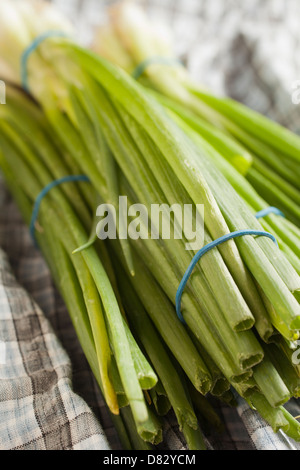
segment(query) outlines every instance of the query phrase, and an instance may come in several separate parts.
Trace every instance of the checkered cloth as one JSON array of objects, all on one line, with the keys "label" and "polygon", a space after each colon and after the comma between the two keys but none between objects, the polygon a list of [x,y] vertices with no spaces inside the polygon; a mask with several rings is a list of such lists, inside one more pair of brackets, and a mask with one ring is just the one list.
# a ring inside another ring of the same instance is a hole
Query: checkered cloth
[{"label": "checkered cloth", "polygon": [[[49,271],[39,251],[34,248],[27,229],[3,184],[0,180],[0,297],[0,449],[122,449],[100,393],[76,336],[66,309],[52,282]],[[300,129],[300,109],[292,103],[293,83],[300,78],[300,31],[298,25],[300,5],[298,0],[250,0],[243,2],[228,0],[142,0],[151,16],[158,18],[174,31],[176,52],[186,63],[194,77],[217,92],[227,94],[270,116],[294,130]],[[300,450],[300,446],[280,433],[276,435],[258,415],[240,399],[237,409],[233,409],[214,401],[214,405],[225,423],[225,429],[220,435],[205,429],[208,446],[214,450]],[[82,43],[89,43],[94,26],[105,19],[104,3],[97,0],[54,0],[75,23]],[[159,449],[185,449],[174,414],[170,413],[165,420],[164,441]],[[300,407],[295,399],[287,405],[293,416],[300,415]]]},{"label": "checkered cloth", "polygon": [[[0,250],[0,338],[2,346],[0,350],[0,449],[25,450],[53,450],[110,449],[108,441],[96,417],[87,404],[73,389],[71,361],[52,326],[36,302],[16,280],[12,272],[6,255]],[[22,261],[17,265],[17,273],[23,271],[24,283],[44,285],[38,296],[45,294],[54,305],[58,321],[62,323],[59,316],[67,313],[55,301],[56,296],[51,285],[48,271],[40,258],[40,254],[30,248],[28,237],[22,238],[24,231],[19,240],[20,245],[15,245],[16,251],[13,256],[17,256],[18,248],[28,246],[30,253],[26,256],[23,251]],[[3,244],[10,230],[15,243],[17,241],[14,232],[19,224],[6,224],[7,231],[0,230]],[[10,206],[2,199],[1,229],[4,221],[5,212]]]}]

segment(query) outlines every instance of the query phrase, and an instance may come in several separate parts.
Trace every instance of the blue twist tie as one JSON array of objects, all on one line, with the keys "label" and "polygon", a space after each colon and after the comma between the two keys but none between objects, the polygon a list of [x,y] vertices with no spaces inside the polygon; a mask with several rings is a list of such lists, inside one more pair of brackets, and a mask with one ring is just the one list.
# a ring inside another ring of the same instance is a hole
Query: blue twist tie
[{"label": "blue twist tie", "polygon": [[183,66],[182,62],[179,60],[175,58],[170,58],[159,56],[155,56],[157,57],[151,57],[140,63],[135,69],[132,74],[132,77],[137,80],[143,75],[147,68],[151,65],[168,65],[170,66],[179,65]]},{"label": "blue twist tie", "polygon": [[64,183],[84,181],[82,182],[88,182],[90,181],[88,177],[84,175],[70,175],[60,179],[54,180],[43,189],[38,196],[34,204],[30,225],[29,227],[31,236],[36,245],[35,231],[35,227],[38,216],[41,203],[45,196],[55,187],[60,185]]},{"label": "blue twist tie", "polygon": [[181,299],[186,285],[196,265],[199,261],[207,252],[229,240],[239,237],[247,235],[258,236],[264,236],[270,238],[278,246],[277,240],[273,235],[269,233],[264,231],[248,230],[240,230],[223,236],[216,240],[211,242],[203,247],[194,257],[190,264],[181,281],[176,294],[176,312],[179,319],[182,323],[186,323],[184,319],[181,312]]},{"label": "blue twist tie", "polygon": [[255,216],[257,219],[266,217],[267,216],[272,213],[278,215],[282,217],[285,217],[284,213],[277,208],[271,206],[258,212]]},{"label": "blue twist tie", "polygon": [[24,90],[28,92],[29,91],[28,80],[28,68],[27,66],[29,57],[39,46],[43,41],[49,38],[54,37],[67,37],[67,34],[61,31],[50,30],[36,37],[28,47],[26,48],[21,57],[21,83]]}]

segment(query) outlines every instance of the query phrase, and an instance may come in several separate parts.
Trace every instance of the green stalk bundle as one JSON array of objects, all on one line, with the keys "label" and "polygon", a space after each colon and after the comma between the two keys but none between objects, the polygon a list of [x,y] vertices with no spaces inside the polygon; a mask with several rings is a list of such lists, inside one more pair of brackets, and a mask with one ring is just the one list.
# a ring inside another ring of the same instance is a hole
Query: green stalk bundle
[{"label": "green stalk bundle", "polygon": [[300,221],[300,185],[299,154],[300,142],[298,137],[281,126],[235,101],[227,98],[217,97],[211,92],[191,80],[183,66],[173,56],[172,47],[164,36],[159,36],[157,30],[140,9],[130,2],[121,2],[110,10],[110,22],[97,32],[93,46],[95,51],[124,68],[137,79],[166,98],[172,109],[206,140],[247,179],[259,194],[269,205],[276,206],[283,211],[290,220],[299,227]]},{"label": "green stalk bundle", "polygon": [[[205,449],[205,442],[199,424],[201,417],[216,424],[216,416],[209,407],[203,413],[208,393],[228,403],[234,403],[234,390],[262,415],[276,431],[281,430],[298,441],[300,425],[282,407],[288,400],[299,395],[299,370],[292,360],[295,342],[299,337],[300,324],[299,229],[296,225],[297,213],[289,198],[297,199],[298,189],[287,174],[298,168],[297,138],[276,127],[277,137],[271,140],[276,129],[263,118],[254,119],[251,112],[213,97],[192,86],[183,70],[156,64],[154,74],[148,72],[146,87],[108,60],[77,45],[70,38],[48,37],[31,53],[26,64],[29,92],[20,91],[20,60],[24,51],[39,34],[49,30],[49,25],[40,21],[33,5],[24,1],[12,11],[5,0],[0,8],[12,14],[21,29],[16,38],[8,25],[2,31],[4,39],[13,38],[14,55],[5,54],[0,46],[0,58],[11,70],[10,78],[16,88],[7,87],[7,105],[0,108],[0,167],[25,219],[29,223],[35,200],[46,185],[66,175],[85,174],[91,182],[57,186],[42,201],[36,227],[37,240],[66,303],[82,346],[118,428],[125,447],[146,449],[162,442],[163,417],[171,408],[190,449]],[[171,221],[171,232],[177,235],[180,222],[175,210],[170,217],[169,207],[189,205],[194,218],[199,204],[203,204],[203,245],[237,230],[267,230],[277,236],[279,247],[265,237],[246,236],[225,243],[206,254],[197,265],[182,296],[181,310],[185,324],[176,316],[175,299],[179,284],[197,249],[187,249],[188,235],[164,237],[161,225],[150,216],[153,205],[159,206],[162,221]],[[140,30],[118,17],[117,25],[130,26],[126,49],[114,38],[118,51],[124,51],[125,63],[135,64],[154,52]],[[269,181],[279,187],[285,197],[286,220],[272,214],[258,221],[254,213],[269,206],[268,199],[250,179],[258,171],[263,186]],[[114,205],[116,237],[110,240],[99,239],[106,227],[105,216],[97,211],[102,204]],[[278,152],[284,151],[291,171],[276,177],[280,163]],[[278,157],[269,178],[265,168],[272,151]],[[253,148],[261,142],[270,151],[265,160]],[[148,216],[135,218],[137,204],[142,205]],[[119,196],[126,197],[129,211],[119,203]],[[32,13],[30,23],[26,4]],[[238,123],[243,115],[243,129]]]}]

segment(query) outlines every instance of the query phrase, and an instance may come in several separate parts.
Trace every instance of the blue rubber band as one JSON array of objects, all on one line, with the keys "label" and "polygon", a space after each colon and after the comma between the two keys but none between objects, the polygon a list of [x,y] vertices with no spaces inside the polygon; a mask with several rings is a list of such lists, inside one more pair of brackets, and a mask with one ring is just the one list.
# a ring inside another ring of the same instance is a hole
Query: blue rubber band
[{"label": "blue rubber band", "polygon": [[67,37],[67,34],[61,31],[50,30],[44,33],[35,38],[30,45],[26,48],[21,57],[21,84],[24,90],[28,92],[29,91],[28,80],[28,70],[27,66],[29,57],[39,46],[43,41],[49,38],[54,37]]},{"label": "blue rubber band", "polygon": [[139,64],[135,69],[132,74],[132,77],[136,80],[138,80],[144,73],[149,66],[157,64],[158,65],[167,65],[171,66],[178,65],[184,66],[180,60],[174,58],[170,58],[159,56],[155,56],[157,57],[152,57],[147,59]]},{"label": "blue rubber band", "polygon": [[266,217],[267,216],[272,213],[278,215],[282,217],[285,217],[285,215],[282,211],[275,207],[271,206],[269,207],[258,212],[257,212],[255,216],[257,219]]},{"label": "blue rubber band", "polygon": [[277,240],[273,235],[269,233],[264,231],[248,230],[240,230],[225,235],[214,241],[206,245],[195,255],[183,277],[178,288],[176,295],[176,312],[179,319],[182,323],[185,323],[184,319],[181,312],[181,300],[183,292],[188,281],[196,265],[199,261],[207,252],[229,240],[239,237],[248,235],[257,236],[264,236],[270,238],[278,246]]},{"label": "blue rubber band", "polygon": [[64,183],[73,182],[79,182],[81,181],[86,182],[90,181],[88,177],[84,175],[70,175],[60,179],[54,180],[43,189],[38,196],[34,204],[30,225],[29,227],[31,236],[36,245],[35,231],[35,227],[38,216],[41,203],[45,196],[55,187],[60,185]]}]

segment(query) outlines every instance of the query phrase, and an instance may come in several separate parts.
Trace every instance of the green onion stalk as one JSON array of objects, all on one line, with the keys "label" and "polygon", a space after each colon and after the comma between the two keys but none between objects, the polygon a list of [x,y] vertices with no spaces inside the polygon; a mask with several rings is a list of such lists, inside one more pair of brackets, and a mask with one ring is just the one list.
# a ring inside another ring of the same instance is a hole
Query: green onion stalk
[{"label": "green onion stalk", "polygon": [[[114,42],[120,41],[118,51],[123,50],[125,56],[131,57],[131,66],[135,67],[144,62],[145,66],[143,70],[147,83],[161,92],[155,96],[171,111],[176,114],[177,122],[196,140],[201,147],[205,146],[208,154],[224,175],[254,213],[268,207],[268,198],[263,192],[259,193],[246,179],[241,177],[239,173],[246,174],[253,165],[253,161],[256,157],[251,154],[248,149],[223,130],[219,129],[217,125],[206,122],[189,106],[187,85],[189,81],[187,73],[184,68],[177,65],[170,66],[169,60],[172,55],[169,47],[162,39],[158,40],[157,34],[140,10],[135,6],[125,1],[111,10],[111,21],[104,31],[104,37],[110,30],[109,37],[114,37]],[[299,274],[299,230],[294,226],[289,224],[289,220],[270,215],[260,223],[276,235],[281,248],[287,256],[295,271]],[[109,41],[100,41],[103,32],[101,29],[95,41],[94,50],[99,43],[99,51],[116,62],[118,55],[115,48],[109,48]],[[281,134],[291,138],[287,143],[288,148],[292,142],[297,142],[298,137],[281,128]],[[292,285],[286,277],[287,283],[291,288],[293,294],[298,298],[299,287]],[[297,197],[293,190],[290,194],[297,206]],[[209,163],[206,159],[201,170],[205,171]],[[226,201],[227,211],[223,208],[224,217],[228,211],[228,201]],[[261,123],[266,118],[260,117],[256,120]],[[273,124],[265,120],[267,128]],[[283,271],[285,263],[282,258],[281,263]],[[193,96],[192,102],[196,103],[197,99]],[[221,179],[219,185],[225,185]],[[296,178],[297,182],[297,188],[300,179]],[[161,59],[165,57],[165,65]],[[278,194],[278,184],[275,190]],[[235,104],[240,109],[241,105]],[[239,120],[244,123],[244,118]],[[238,171],[233,170],[233,165]],[[266,147],[265,142],[261,146]],[[219,198],[220,204],[223,198]],[[258,223],[254,224],[258,229]],[[155,61],[155,57],[160,59]],[[261,243],[265,244],[265,240]]]},{"label": "green onion stalk", "polygon": [[[159,444],[162,439],[162,422],[153,410],[152,400],[148,403],[147,396],[157,386],[158,376],[149,362],[154,362],[159,370],[161,381],[168,393],[164,392],[178,417],[180,427],[188,442],[194,443],[195,448],[203,450],[205,446],[202,435],[187,392],[183,388],[177,372],[149,320],[145,319],[146,325],[144,329],[139,330],[140,335],[134,335],[123,318],[120,323],[124,326],[135,371],[141,388],[145,394],[141,402],[145,404],[147,411],[147,419],[142,421],[143,409],[135,407],[122,379],[119,361],[114,351],[110,346],[113,324],[108,324],[107,328],[100,322],[103,312],[101,298],[94,282],[88,265],[84,265],[84,255],[88,250],[95,249],[97,243],[84,250],[73,250],[77,245],[72,236],[79,221],[66,220],[65,212],[71,217],[71,209],[67,204],[75,199],[63,194],[63,187],[52,192],[50,201],[45,200],[40,210],[39,225],[41,231],[37,230],[36,237],[46,257],[58,287],[63,294],[76,330],[84,351],[109,406],[114,414],[118,414],[109,400],[110,396],[103,386],[107,375],[110,380],[110,393],[117,398],[115,408],[121,408],[121,416],[112,418],[118,429],[128,428],[128,434],[121,433],[121,440],[133,441],[134,448],[148,449],[147,444]],[[1,169],[26,221],[29,223],[33,204],[47,178],[54,177],[41,162],[43,153],[52,155],[54,168],[59,161],[59,150],[54,148],[51,140],[47,141],[40,124],[43,120],[33,105],[32,115],[28,114],[26,124],[23,129],[22,108],[24,97],[20,93],[20,103],[12,104],[19,92],[8,89],[9,104],[1,125]],[[114,286],[116,298],[120,295],[117,289],[110,259],[103,253],[104,249],[102,245],[97,250],[93,262],[96,268],[101,258],[111,286]],[[109,339],[108,344],[109,358],[105,377],[98,368],[105,362],[101,356],[106,352],[100,338],[107,331]],[[187,345],[188,350],[195,353],[195,365],[189,365],[190,370],[199,370],[197,363],[206,368],[189,343],[189,338],[182,333],[183,341],[181,347]],[[29,126],[38,138],[34,144],[25,136]],[[131,310],[122,308],[126,321]],[[78,194],[78,187],[72,185],[72,195]],[[40,143],[43,137],[44,146],[40,152]],[[145,331],[151,332],[152,327],[152,335],[145,337]],[[129,403],[131,411],[124,410]],[[36,175],[42,176],[41,182]],[[133,294],[130,299],[135,299]],[[22,139],[17,138],[21,134]],[[56,175],[61,177],[62,173]]]},{"label": "green onion stalk", "polygon": [[300,223],[300,193],[299,180],[300,176],[299,161],[300,138],[286,129],[247,107],[230,99],[216,96],[210,91],[191,80],[184,66],[176,59],[167,33],[163,35],[146,16],[143,11],[132,2],[121,2],[109,10],[110,21],[94,35],[93,50],[124,68],[138,80],[166,97],[173,108],[194,127],[196,125],[199,133],[222,153],[223,157],[231,162],[234,167],[245,176],[251,185],[268,204],[280,208],[289,220],[299,227]]},{"label": "green onion stalk", "polygon": [[[246,236],[230,241],[206,254],[197,265],[182,296],[181,309],[184,323],[176,316],[175,299],[179,283],[197,251],[193,246],[187,249],[188,235],[164,237],[160,223],[149,217],[153,205],[159,206],[162,221],[169,220],[173,234],[178,234],[180,219],[175,212],[171,218],[167,207],[188,205],[203,223],[203,245],[236,230],[263,230],[264,226],[255,218],[254,209],[263,201],[254,189],[249,198],[242,194],[239,170],[231,181],[226,173],[231,159],[226,149],[229,143],[216,135],[216,145],[211,145],[209,133],[204,136],[188,125],[184,119],[118,66],[76,44],[71,37],[45,35],[23,64],[24,52],[40,34],[57,30],[70,34],[62,21],[47,23],[47,5],[23,1],[13,4],[15,22],[2,24],[12,2],[1,2],[0,28],[2,37],[0,59],[10,71],[10,80],[16,88],[8,87],[7,105],[0,108],[0,132],[1,168],[27,222],[36,199],[44,187],[67,174],[84,174],[90,181],[53,188],[42,203],[36,227],[38,241],[68,305],[77,331],[111,412],[120,416],[119,426],[127,443],[134,446],[158,444],[162,438],[161,410],[172,408],[190,449],[205,447],[197,416],[201,404],[197,394],[218,396],[231,404],[234,398],[231,388],[258,410],[267,421],[274,421],[270,408],[280,415],[275,431],[282,429],[294,439],[300,424],[291,417],[282,419],[281,407],[292,397],[299,393],[295,375],[299,372],[292,362],[290,354],[300,331],[300,278],[296,266],[298,229],[288,220],[293,238],[283,237],[284,228],[271,215],[266,221],[281,238],[279,248],[267,237]],[[112,204],[116,210],[116,236],[105,242],[105,218],[99,216],[99,204]],[[142,204],[147,216],[136,218],[135,204]],[[168,68],[157,75],[158,81],[172,78]],[[126,197],[129,211],[119,203],[119,196]],[[251,169],[251,159],[247,153],[244,164]],[[2,43],[11,44],[11,55],[3,47]],[[165,396],[164,406],[158,406],[159,396]],[[203,204],[204,214],[199,212],[198,204]],[[267,349],[275,344],[276,353]],[[60,255],[53,254],[57,244]],[[182,80],[174,81],[182,89]],[[26,88],[26,93],[19,90],[20,85]]]}]

